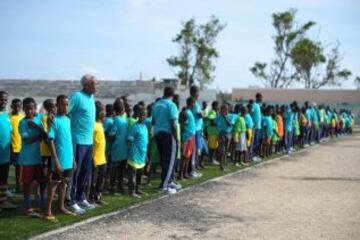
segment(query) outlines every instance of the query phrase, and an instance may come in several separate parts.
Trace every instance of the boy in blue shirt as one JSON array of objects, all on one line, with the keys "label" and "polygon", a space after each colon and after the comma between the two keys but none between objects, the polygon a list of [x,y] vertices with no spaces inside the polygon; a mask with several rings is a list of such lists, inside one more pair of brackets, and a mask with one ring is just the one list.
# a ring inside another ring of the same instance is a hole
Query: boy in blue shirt
[{"label": "boy in blue shirt", "polygon": [[221,110],[219,114],[216,118],[216,122],[219,134],[219,148],[218,148],[220,159],[220,170],[224,172],[227,165],[227,152],[228,152],[231,139],[231,136],[233,124],[231,122],[229,115],[228,105],[226,104],[221,105]]},{"label": "boy in blue shirt", "polygon": [[40,153],[40,141],[46,137],[46,133],[42,130],[41,115],[36,113],[36,101],[32,98],[25,98],[23,101],[23,107],[25,114],[25,118],[20,121],[19,128],[20,135],[22,139],[22,145],[19,157],[19,165],[22,166],[21,181],[23,185],[24,199],[26,214],[31,217],[38,215],[31,206],[30,192],[31,184],[34,180],[39,184],[40,190],[40,208],[45,210],[46,199],[46,187],[47,179],[45,175],[42,161]]},{"label": "boy in blue shirt", "polygon": [[273,133],[273,121],[271,115],[271,107],[269,106],[264,109],[263,127],[262,125],[264,131],[263,131],[262,150],[262,156],[265,156],[263,157],[268,158],[270,154],[270,150]]},{"label": "boy in blue shirt", "polygon": [[288,108],[285,113],[285,119],[284,117],[285,123],[285,146],[287,154],[290,154],[291,152],[292,143],[293,137],[294,116],[294,114],[293,105],[291,104]]},{"label": "boy in blue shirt", "polygon": [[191,110],[194,106],[195,102],[193,98],[188,98],[187,100],[187,104],[186,108],[182,111],[180,115],[181,133],[182,150],[181,157],[181,161],[179,175],[179,180],[182,180],[184,178],[189,178],[187,171],[189,164],[190,158],[192,157],[194,149],[195,139],[195,134],[196,130],[195,121],[193,114]]},{"label": "boy in blue shirt", "polygon": [[50,141],[50,147],[52,158],[50,181],[48,192],[48,199],[47,210],[45,218],[50,221],[57,221],[55,217],[52,213],[52,204],[56,190],[59,186],[59,211],[68,215],[76,215],[65,208],[65,198],[67,185],[70,180],[71,174],[73,169],[76,164],[74,160],[73,147],[70,123],[70,119],[66,115],[68,111],[69,101],[67,96],[63,95],[59,95],[56,100],[57,112],[48,131],[48,137]]},{"label": "boy in blue shirt", "polygon": [[141,179],[145,165],[146,161],[148,146],[148,129],[144,122],[146,117],[146,111],[143,106],[138,105],[138,108],[136,117],[138,121],[134,124],[129,133],[127,139],[130,144],[129,147],[129,154],[127,162],[128,166],[128,181],[129,195],[133,197],[140,198],[140,195],[145,193],[140,190]]},{"label": "boy in blue shirt", "polygon": [[123,184],[124,170],[125,172],[127,157],[128,159],[128,148],[127,137],[129,126],[128,121],[126,117],[124,102],[120,99],[116,99],[113,105],[115,115],[113,118],[113,124],[109,134],[111,141],[111,152],[110,150],[111,158],[110,186],[110,193],[114,195],[115,191],[114,189],[117,176],[117,189],[120,193],[124,194]]},{"label": "boy in blue shirt", "polygon": [[11,150],[11,137],[12,127],[9,116],[5,111],[6,106],[8,101],[8,95],[5,91],[0,91],[0,140],[1,138],[0,145],[0,213],[2,209],[16,208],[15,206],[7,201],[7,196],[6,192],[8,191],[8,185],[7,185],[9,170],[9,166]]}]

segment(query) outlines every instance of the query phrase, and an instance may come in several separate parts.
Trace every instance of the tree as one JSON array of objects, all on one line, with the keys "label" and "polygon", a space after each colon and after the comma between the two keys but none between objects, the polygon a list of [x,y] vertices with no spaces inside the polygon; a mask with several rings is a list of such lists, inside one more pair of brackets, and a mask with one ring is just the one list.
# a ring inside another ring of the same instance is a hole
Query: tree
[{"label": "tree", "polygon": [[360,76],[356,76],[358,77],[355,77],[354,81],[358,89],[360,89]]},{"label": "tree", "polygon": [[254,66],[249,69],[255,76],[263,82],[266,87],[277,88],[285,88],[292,84],[297,76],[296,72],[293,72],[289,63],[290,52],[295,44],[302,39],[304,35],[311,27],[315,25],[315,22],[309,21],[304,24],[297,26],[295,21],[296,9],[291,9],[287,11],[272,14],[272,24],[275,29],[276,34],[273,37],[275,46],[274,47],[274,51],[275,55],[269,64],[259,61],[255,62]]},{"label": "tree", "polygon": [[197,25],[194,19],[191,19],[182,24],[182,29],[172,41],[178,44],[180,50],[178,56],[172,56],[167,59],[169,66],[177,69],[176,76],[180,79],[181,84],[189,86],[198,83],[202,89],[206,85],[211,83],[214,79],[214,75],[213,74],[215,70],[214,60],[219,57],[219,53],[215,46],[216,40],[219,34],[227,25],[220,23],[220,21],[217,17],[213,16],[206,24]]},{"label": "tree", "polygon": [[341,86],[342,82],[343,81],[347,80],[351,73],[349,70],[340,68],[341,57],[339,53],[339,43],[336,43],[329,53],[325,56],[323,47],[322,47],[320,42],[316,42],[311,40],[307,38],[304,38],[295,45],[291,51],[291,56],[292,62],[300,76],[299,81],[304,83],[305,88],[310,89],[316,89],[320,88],[324,86]]}]

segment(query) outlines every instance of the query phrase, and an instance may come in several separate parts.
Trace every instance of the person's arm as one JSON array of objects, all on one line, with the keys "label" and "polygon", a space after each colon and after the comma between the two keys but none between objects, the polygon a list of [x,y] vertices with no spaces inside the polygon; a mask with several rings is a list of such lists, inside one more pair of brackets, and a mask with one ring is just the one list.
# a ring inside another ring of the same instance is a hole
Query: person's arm
[{"label": "person's arm", "polygon": [[50,142],[50,147],[52,158],[52,159],[56,173],[61,174],[62,172],[62,170],[59,162],[57,152],[56,154],[56,149],[55,144],[53,139],[51,139]]},{"label": "person's arm", "polygon": [[172,129],[172,133],[174,137],[176,142],[178,142],[179,138],[178,140],[177,127],[176,119],[171,120],[172,124],[171,122]]},{"label": "person's arm", "polygon": [[176,141],[178,141],[177,126],[177,122],[179,115],[178,109],[177,108],[175,104],[171,104],[170,107],[169,117],[170,119],[170,124],[172,129],[172,133]]}]

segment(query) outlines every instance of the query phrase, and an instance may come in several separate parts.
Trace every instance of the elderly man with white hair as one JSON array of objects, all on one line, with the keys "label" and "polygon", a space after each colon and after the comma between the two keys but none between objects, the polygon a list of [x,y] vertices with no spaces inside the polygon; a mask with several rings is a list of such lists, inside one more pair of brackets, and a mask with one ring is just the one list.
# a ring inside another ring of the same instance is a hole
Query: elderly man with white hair
[{"label": "elderly man with white hair", "polygon": [[82,90],[74,92],[70,97],[69,110],[69,114],[71,121],[71,129],[74,148],[76,167],[73,178],[70,194],[70,201],[69,206],[70,210],[78,214],[85,213],[86,209],[93,209],[95,206],[89,203],[86,198],[86,193],[88,189],[92,169],[93,147],[93,133],[96,115],[94,94],[95,94],[98,81],[93,75],[88,74],[83,76],[81,80]]}]

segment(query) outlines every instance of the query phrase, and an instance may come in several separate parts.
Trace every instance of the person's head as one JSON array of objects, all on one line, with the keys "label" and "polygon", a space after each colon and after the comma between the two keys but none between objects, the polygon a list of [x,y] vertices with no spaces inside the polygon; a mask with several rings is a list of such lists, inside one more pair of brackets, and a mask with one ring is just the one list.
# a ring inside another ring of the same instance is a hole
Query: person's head
[{"label": "person's head", "polygon": [[12,100],[11,105],[12,112],[13,114],[17,114],[21,111],[22,107],[22,103],[20,99],[16,98]]},{"label": "person's head", "polygon": [[112,117],[114,112],[113,107],[113,105],[111,104],[106,104],[105,109],[107,118],[108,117]]},{"label": "person's head", "polygon": [[65,95],[58,95],[56,99],[57,114],[60,115],[66,115],[68,112],[69,101],[67,96]]},{"label": "person's head", "polygon": [[98,82],[94,75],[89,74],[85,74],[81,79],[81,84],[84,92],[90,95],[95,94],[97,89]]},{"label": "person's head", "polygon": [[194,98],[195,98],[196,101],[199,95],[199,90],[197,86],[195,85],[193,85],[191,86],[189,92],[190,90],[190,96]]},{"label": "person's head", "polygon": [[147,106],[147,116],[150,117],[152,116],[152,111],[153,103],[149,104]]},{"label": "person's head", "polygon": [[264,109],[264,114],[265,116],[269,116],[271,112],[271,108],[269,106]]},{"label": "person's head", "polygon": [[305,108],[308,108],[309,106],[309,102],[307,101],[306,100],[304,104]]},{"label": "person's head", "polygon": [[240,112],[241,116],[245,116],[247,112],[247,108],[243,106],[241,106],[239,110],[240,110]]},{"label": "person's head", "polygon": [[173,101],[177,107],[178,108],[179,108],[180,102],[180,96],[178,94],[174,94],[173,97]]},{"label": "person's head", "polygon": [[207,109],[207,103],[208,102],[204,101],[202,103],[202,108],[203,110]]},{"label": "person's head", "polygon": [[105,116],[105,110],[104,106],[100,101],[96,101],[95,103],[96,111],[96,121],[98,121],[102,122]]},{"label": "person's head", "polygon": [[4,111],[7,105],[8,99],[8,93],[4,91],[1,91],[0,89],[0,111]]},{"label": "person's head", "polygon": [[116,99],[113,104],[113,109],[116,115],[119,115],[124,113],[125,109],[123,101],[121,98],[116,98]]},{"label": "person's head", "polygon": [[221,113],[224,114],[228,114],[229,112],[229,105],[225,103],[221,106]]},{"label": "person's head", "polygon": [[233,105],[230,103],[226,103],[228,106],[228,112],[233,112]]},{"label": "person's head", "polygon": [[125,103],[124,105],[125,111],[128,117],[131,117],[132,111],[132,107],[129,103]]},{"label": "person's head", "polygon": [[263,98],[261,93],[256,93],[255,98],[256,98],[256,102],[261,103],[262,102],[262,98]]},{"label": "person's head", "polygon": [[219,107],[218,101],[213,101],[212,104],[212,110],[213,110],[217,112]]},{"label": "person's head", "polygon": [[247,105],[247,110],[248,112],[252,112],[252,105],[253,104],[249,103]]},{"label": "person's head", "polygon": [[192,108],[193,108],[195,103],[195,99],[190,97],[188,97],[186,101],[186,104],[187,108],[191,109]]},{"label": "person's head", "polygon": [[43,106],[47,113],[50,114],[55,114],[56,112],[56,104],[54,99],[47,99],[43,102]]},{"label": "person's head", "polygon": [[135,116],[138,120],[138,122],[143,123],[144,123],[144,121],[146,117],[146,111],[145,107],[139,105],[135,105],[138,106],[136,113],[136,116],[135,114],[135,110],[134,113]]},{"label": "person's head", "polygon": [[35,116],[36,112],[36,103],[34,99],[30,97],[23,99],[23,109],[27,118],[33,118]]},{"label": "person's head", "polygon": [[124,95],[119,98],[122,100],[124,104],[127,103],[128,103],[128,101],[127,96]]},{"label": "person's head", "polygon": [[142,107],[145,107],[145,102],[144,101],[140,101],[136,104]]},{"label": "person's head", "polygon": [[253,99],[249,99],[248,103],[252,105],[254,102],[254,100]]},{"label": "person's head", "polygon": [[174,90],[173,87],[169,86],[166,86],[164,89],[164,98],[172,98],[174,94]]},{"label": "person's head", "polygon": [[137,118],[138,117],[138,113],[140,108],[144,108],[143,107],[137,104],[133,106],[133,118]]},{"label": "person's head", "polygon": [[241,109],[242,105],[240,104],[236,104],[234,108],[234,113],[237,114],[241,112]]}]

